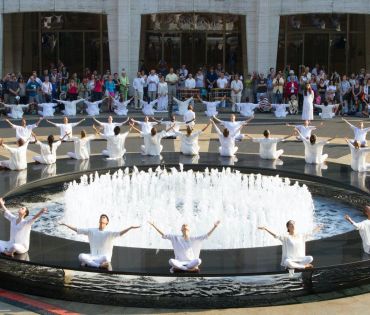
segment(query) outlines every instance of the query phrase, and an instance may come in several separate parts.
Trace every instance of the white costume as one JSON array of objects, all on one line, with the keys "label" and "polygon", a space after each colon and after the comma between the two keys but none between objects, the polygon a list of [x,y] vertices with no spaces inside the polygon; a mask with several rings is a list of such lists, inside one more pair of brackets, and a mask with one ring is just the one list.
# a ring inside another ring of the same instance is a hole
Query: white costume
[{"label": "white costume", "polygon": [[23,116],[23,109],[28,108],[29,105],[25,105],[17,104],[19,105],[14,104],[10,105],[6,104],[3,105],[6,107],[11,109],[11,112],[7,114],[10,117],[16,119],[21,119]]},{"label": "white costume", "polygon": [[85,229],[77,229],[77,233],[80,234],[87,235],[89,240],[90,248],[90,254],[85,254],[83,253],[78,256],[81,265],[85,265],[96,268],[100,267],[102,263],[110,263],[112,255],[113,249],[114,244],[113,243],[114,239],[120,236],[120,232],[102,231],[97,228],[89,228]]},{"label": "white costume", "polygon": [[55,100],[58,102],[64,104],[65,108],[62,112],[65,116],[75,116],[76,114],[76,105],[80,102],[84,101],[84,99],[81,99],[77,100],[71,101]]},{"label": "white costume", "polygon": [[127,106],[131,101],[131,99],[129,99],[129,100],[121,102],[118,100],[114,100],[114,106],[117,108],[113,110],[117,115],[122,116],[127,116],[128,112]]},{"label": "white costume", "polygon": [[272,104],[272,107],[276,109],[275,110],[274,113],[276,118],[285,118],[287,116],[288,112],[286,109],[289,108],[289,104]]},{"label": "white costume", "polygon": [[259,106],[258,104],[248,103],[236,103],[237,110],[239,110],[241,115],[247,117],[253,117],[254,115],[254,110]]},{"label": "white costume", "polygon": [[10,221],[10,238],[8,242],[4,241],[0,241],[0,253],[7,252],[14,252],[14,250],[16,254],[23,254],[28,252],[29,248],[31,227],[34,222],[34,218],[30,218],[22,219],[18,224],[17,221],[18,217],[14,215],[7,210],[5,210],[4,215],[5,218]]},{"label": "white costume", "polygon": [[149,103],[142,100],[140,100],[141,105],[143,106],[142,111],[144,115],[148,116],[152,116],[156,113],[155,112],[153,108],[153,107],[158,101],[158,99],[154,100]]},{"label": "white costume", "polygon": [[165,129],[167,130],[172,127],[172,129],[168,131],[166,137],[176,137],[176,132],[179,132],[180,130],[180,126],[186,125],[185,124],[184,122],[174,121],[175,122],[170,121],[166,121],[161,123],[165,125]]},{"label": "white costume", "polygon": [[256,138],[258,139],[253,139],[253,142],[260,143],[259,154],[262,159],[269,159],[273,160],[277,159],[282,155],[284,151],[282,150],[277,150],[277,143],[278,143],[285,140],[284,139],[274,138]]},{"label": "white costume", "polygon": [[235,139],[239,141],[243,139],[244,136],[240,133],[240,128],[243,124],[244,126],[245,121],[221,121],[221,125],[228,129],[230,134],[234,134],[235,138]]},{"label": "white costume", "polygon": [[318,115],[323,119],[333,119],[331,118],[335,117],[335,113],[332,111],[338,106],[336,105],[313,105],[317,108],[321,109],[322,112]]},{"label": "white costume", "polygon": [[43,110],[39,110],[38,113],[41,116],[46,117],[50,117],[54,116],[55,111],[55,107],[58,105],[54,103],[41,103],[43,104],[38,104],[38,108],[39,107]]},{"label": "white costume", "polygon": [[181,138],[181,145],[180,150],[182,154],[187,155],[198,155],[199,153],[200,148],[198,142],[199,135],[203,132],[201,131],[197,131],[195,132],[191,132],[193,133],[189,136],[186,134],[179,132],[174,133]]},{"label": "white costume", "polygon": [[103,123],[97,120],[95,120],[99,125],[103,127],[103,136],[105,137],[109,136],[113,136],[114,134],[114,128],[118,126],[118,127],[122,126],[125,122],[119,123],[113,123],[115,122],[107,123]]},{"label": "white costume", "polygon": [[100,104],[104,101],[103,100],[99,100],[99,101],[92,102],[85,100],[84,101],[84,102],[86,105],[87,106],[86,111],[88,115],[92,116],[99,115],[100,112],[99,105]]},{"label": "white costume", "polygon": [[328,155],[326,154],[322,154],[324,145],[329,143],[329,142],[325,140],[311,144],[309,140],[303,138],[303,142],[305,147],[305,159],[306,163],[313,164],[320,164],[324,162],[327,159]]},{"label": "white costume", "polygon": [[195,125],[195,112],[191,110],[187,110],[184,114],[183,119],[186,125],[192,127]]},{"label": "white costume", "polygon": [[153,136],[152,135],[151,133],[145,133],[141,132],[142,137],[143,135],[144,141],[144,145],[141,146],[141,151],[142,155],[159,156],[163,148],[161,144],[161,138],[166,137],[166,133],[165,131],[161,131]]},{"label": "white costume", "polygon": [[41,164],[52,164],[56,162],[56,152],[57,148],[61,145],[61,141],[59,141],[52,143],[52,147],[50,148],[49,144],[43,143],[39,141],[35,142],[40,146],[41,154],[40,156],[35,156],[34,155],[33,160],[40,163]]},{"label": "white costume", "polygon": [[297,235],[289,235],[277,236],[276,238],[282,242],[282,256],[281,265],[287,268],[292,269],[304,269],[306,264],[310,264],[313,260],[313,256],[306,256],[305,251],[305,246],[306,236],[299,234]]},{"label": "white costume", "polygon": [[354,133],[354,140],[357,140],[360,144],[361,145],[366,145],[367,141],[366,140],[366,136],[369,131],[370,131],[370,127],[361,129],[362,128],[355,127],[354,125],[350,124],[349,124],[352,129]]},{"label": "white costume", "polygon": [[370,220],[367,219],[358,223],[354,223],[354,225],[359,232],[362,240],[363,248],[364,252],[368,254],[370,254]]},{"label": "white costume", "polygon": [[185,88],[188,89],[195,89],[196,83],[194,78],[189,78],[185,80]]},{"label": "white costume", "polygon": [[5,144],[3,144],[4,148],[6,148],[10,153],[10,160],[8,160],[0,161],[0,166],[13,170],[23,170],[27,168],[27,149],[29,141],[26,141],[22,146],[18,147],[10,147]]},{"label": "white costume", "polygon": [[[71,141],[72,139],[72,131],[73,127],[77,126],[80,122],[75,122],[77,123],[69,123],[65,124],[65,123],[60,124],[54,123],[54,125],[60,129],[60,139],[64,138],[64,141]],[[65,135],[68,134],[67,136]]]},{"label": "white costume", "polygon": [[30,141],[34,140],[34,137],[32,135],[32,130],[38,127],[37,124],[27,125],[25,127],[12,124],[11,127],[16,130],[16,140],[21,139],[24,141],[30,140]]},{"label": "white costume", "polygon": [[75,159],[80,160],[84,160],[89,159],[90,155],[90,141],[96,138],[95,137],[94,135],[90,135],[92,136],[87,136],[83,138],[74,138],[74,152],[68,152],[67,155],[72,158]]},{"label": "white costume", "polygon": [[219,148],[219,152],[221,156],[225,156],[230,157],[234,156],[238,149],[239,148],[235,146],[235,134],[231,134],[230,132],[228,137],[225,137],[218,127],[216,125],[215,128],[218,135],[221,146]]},{"label": "white costume", "polygon": [[158,104],[157,111],[167,111],[168,103],[168,87],[167,82],[160,82],[158,85]]},{"label": "white costume", "polygon": [[159,123],[155,122],[151,122],[139,121],[133,120],[133,122],[139,124],[141,128],[141,132],[145,134],[151,133],[151,129],[156,125]]},{"label": "white costume", "polygon": [[356,149],[353,145],[353,144],[349,142],[348,144],[351,151],[351,166],[352,170],[359,172],[363,172],[367,171],[370,167],[370,166],[366,161],[367,153],[370,152],[370,148],[360,148]]},{"label": "white costume", "polygon": [[217,108],[221,102],[221,101],[212,102],[202,101],[203,104],[206,105],[206,109],[205,114],[209,117],[217,116],[218,115]]},{"label": "white costume", "polygon": [[316,130],[316,127],[314,126],[308,126],[300,125],[296,125],[295,127],[299,132],[299,136],[297,136],[298,139],[302,141],[303,141],[304,137],[306,139],[309,139],[313,130]]},{"label": "white costume", "polygon": [[191,237],[186,241],[183,236],[179,235],[170,235],[163,235],[163,239],[170,240],[174,249],[175,259],[170,259],[169,263],[171,266],[171,272],[174,272],[173,268],[186,271],[193,269],[197,267],[201,264],[201,259],[199,258],[201,247],[202,241],[208,238],[207,234],[201,236],[195,237]]},{"label": "white costume", "polygon": [[178,111],[175,113],[179,115],[184,115],[187,110],[190,103],[193,102],[193,97],[188,98],[187,100],[181,101],[174,97],[173,96],[173,100],[177,103],[178,107]]},{"label": "white costume", "polygon": [[111,136],[106,136],[107,142],[107,149],[102,151],[102,154],[109,157],[109,159],[118,159],[122,158],[126,151],[125,146],[124,148],[126,138],[129,132],[125,133]]},{"label": "white costume", "polygon": [[307,90],[307,95],[304,95],[303,105],[302,114],[302,120],[312,120],[314,119],[313,114],[313,107],[314,93],[312,90],[310,94]]}]

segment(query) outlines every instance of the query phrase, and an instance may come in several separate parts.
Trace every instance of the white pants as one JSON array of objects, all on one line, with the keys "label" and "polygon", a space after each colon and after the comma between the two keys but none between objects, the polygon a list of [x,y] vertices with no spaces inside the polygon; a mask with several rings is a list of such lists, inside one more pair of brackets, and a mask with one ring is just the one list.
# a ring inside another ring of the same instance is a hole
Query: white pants
[{"label": "white pants", "polygon": [[220,146],[219,148],[219,152],[221,156],[231,157],[234,156],[238,149],[239,148],[235,146],[233,149],[234,150],[226,149],[225,149]]},{"label": "white pants", "polygon": [[101,264],[106,263],[110,263],[110,262],[105,255],[95,255],[81,253],[78,258],[82,266],[87,266],[97,268],[101,266]]},{"label": "white pants", "polygon": [[241,103],[241,93],[235,94],[232,93],[231,95],[232,103],[233,101],[232,108],[232,112],[239,111],[241,110],[238,107],[236,110],[236,104],[234,103]]},{"label": "white pants", "polygon": [[10,252],[11,253],[19,254],[23,254],[27,252],[29,250],[22,245],[17,243],[13,243],[4,241],[0,241],[0,253]]},{"label": "white pants", "polygon": [[293,259],[285,259],[285,260],[282,265],[287,268],[290,269],[304,269],[306,265],[311,263],[313,261],[313,257],[311,256],[304,256],[304,257]]},{"label": "white pants", "polygon": [[138,92],[140,91],[135,90],[134,97],[134,102],[135,108],[141,108],[141,104],[140,100],[143,100],[143,92]]},{"label": "white pants", "polygon": [[282,150],[278,150],[274,152],[271,156],[261,156],[262,159],[273,160],[275,160],[279,158],[284,152],[284,150],[280,149]]},{"label": "white pants", "polygon": [[201,263],[202,262],[200,258],[198,258],[188,261],[181,261],[174,259],[170,259],[169,262],[170,266],[176,269],[183,270],[185,271],[193,269],[199,266]]}]

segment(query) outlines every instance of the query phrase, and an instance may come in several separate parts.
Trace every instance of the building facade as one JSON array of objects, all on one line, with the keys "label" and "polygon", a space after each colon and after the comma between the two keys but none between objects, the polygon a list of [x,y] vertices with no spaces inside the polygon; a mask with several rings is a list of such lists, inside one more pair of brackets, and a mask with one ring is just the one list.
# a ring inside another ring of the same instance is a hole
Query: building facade
[{"label": "building facade", "polygon": [[1,74],[12,71],[26,73],[36,70],[40,71],[61,60],[73,72],[81,73],[86,67],[103,72],[108,69],[115,73],[125,68],[131,78],[141,65],[147,68],[158,67],[164,64],[178,68],[184,63],[193,71],[201,66],[221,64],[227,71],[244,73],[256,71],[265,73],[271,66],[281,69],[289,63],[294,70],[303,64],[313,66],[318,63],[330,72],[337,71],[341,73],[357,72],[361,68],[370,69],[370,0],[364,0],[259,0],[69,0],[0,0],[0,40]]}]

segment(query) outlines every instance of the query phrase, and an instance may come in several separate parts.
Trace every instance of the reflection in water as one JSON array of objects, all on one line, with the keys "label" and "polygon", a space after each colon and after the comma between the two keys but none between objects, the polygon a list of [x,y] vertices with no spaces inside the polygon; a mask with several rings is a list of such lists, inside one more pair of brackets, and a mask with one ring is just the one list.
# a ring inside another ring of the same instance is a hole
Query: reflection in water
[{"label": "reflection in water", "polygon": [[328,166],[325,164],[310,164],[306,163],[304,173],[310,175],[318,176],[322,176],[322,170],[327,170]]},{"label": "reflection in water", "polygon": [[30,261],[29,253],[27,251],[26,253],[20,254],[15,254],[14,257],[15,259],[25,261]]},{"label": "reflection in water", "polygon": [[276,166],[282,166],[284,164],[282,160],[278,159],[272,160],[263,159],[259,159],[258,162],[258,166],[262,168],[265,168],[276,169]]},{"label": "reflection in water", "polygon": [[179,157],[179,163],[184,164],[198,164],[199,160],[199,155],[194,155],[192,156],[180,154]]},{"label": "reflection in water", "polygon": [[68,166],[69,165],[74,165],[74,170],[75,172],[79,172],[88,171],[89,169],[90,163],[89,159],[81,160],[77,160],[71,159],[67,161]]},{"label": "reflection in water", "polygon": [[230,157],[220,156],[219,159],[221,165],[229,166],[233,166],[237,161],[238,163],[238,160],[236,156]]},{"label": "reflection in water", "polygon": [[370,191],[366,184],[367,172],[358,172],[352,171],[350,175],[350,181],[351,185],[355,186],[364,191],[368,192]]},{"label": "reflection in water", "polygon": [[18,187],[22,185],[26,184],[27,180],[27,168],[26,170],[18,171],[4,171],[4,180],[5,182],[7,178],[8,179],[9,185],[9,187],[14,188]]}]

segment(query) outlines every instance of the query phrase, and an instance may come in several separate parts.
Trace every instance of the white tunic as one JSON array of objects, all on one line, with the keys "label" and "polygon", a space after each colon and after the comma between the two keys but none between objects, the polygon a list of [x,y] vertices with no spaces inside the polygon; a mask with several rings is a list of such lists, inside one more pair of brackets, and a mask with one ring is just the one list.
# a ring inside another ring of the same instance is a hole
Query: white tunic
[{"label": "white tunic", "polygon": [[52,164],[56,162],[56,152],[57,148],[61,145],[61,141],[54,142],[52,145],[52,149],[51,150],[49,144],[43,143],[39,141],[37,141],[36,144],[40,146],[41,154],[41,159],[38,159],[38,163],[39,162],[42,164]]},{"label": "white tunic", "polygon": [[370,131],[370,127],[361,129],[361,128],[356,127],[352,125],[350,125],[354,133],[354,140],[356,140],[361,144],[367,143],[366,142],[366,136],[369,131]]},{"label": "white tunic", "polygon": [[367,219],[363,221],[358,223],[354,223],[354,225],[359,232],[362,240],[363,248],[364,252],[370,254],[370,220]]},{"label": "white tunic", "polygon": [[55,123],[55,126],[59,128],[60,130],[60,136],[61,140],[67,133],[69,135],[65,137],[64,140],[72,140],[72,131],[73,127],[77,126],[80,123],[78,122],[76,123],[71,123],[63,124],[65,123],[59,124]]},{"label": "white tunic", "polygon": [[308,93],[308,91],[306,96],[304,96],[302,114],[302,120],[312,120],[314,119],[313,114],[313,107],[314,93],[313,91],[310,93]]},{"label": "white tunic", "polygon": [[230,134],[234,134],[236,138],[237,137],[240,135],[240,127],[246,122],[244,121],[221,121],[221,125],[228,129]]},{"label": "white tunic", "polygon": [[218,135],[221,146],[220,151],[220,155],[223,156],[234,156],[235,152],[236,152],[237,148],[235,145],[235,134],[231,134],[230,132],[228,137],[225,137],[218,127],[216,125],[215,127],[216,131]]},{"label": "white tunic", "polygon": [[[243,84],[241,80],[234,80],[231,82],[231,86],[230,86],[232,90],[230,94],[234,96],[241,95],[243,88]],[[234,90],[238,90],[238,91],[236,94]]]},{"label": "white tunic", "polygon": [[110,159],[115,159],[122,158],[126,151],[125,146],[124,148],[126,138],[129,132],[125,133],[111,136],[104,137],[107,139],[107,148],[108,154]]},{"label": "white tunic", "polygon": [[299,139],[303,141],[303,138],[308,139],[311,137],[311,134],[313,130],[316,130],[316,127],[314,126],[308,126],[300,125],[296,125],[295,128],[299,131],[300,135],[299,134]]},{"label": "white tunic", "polygon": [[275,110],[274,113],[276,118],[285,118],[287,116],[288,112],[287,113],[286,109],[289,108],[289,104],[272,104],[272,107],[276,109]]},{"label": "white tunic", "polygon": [[143,107],[142,111],[144,115],[149,116],[153,116],[155,113],[153,107],[158,101],[158,99],[153,101],[152,101],[149,103],[142,100],[140,100],[141,103]]},{"label": "white tunic", "polygon": [[[22,146],[18,147],[9,147],[8,145],[4,144],[3,145],[10,153],[10,160],[7,161],[1,161],[3,165],[12,170],[22,170],[27,168],[27,149],[29,141],[26,141]],[[4,162],[5,162],[6,165],[4,165]]]},{"label": "white tunic", "polygon": [[7,108],[10,108],[11,110],[10,114],[8,114],[8,116],[15,119],[19,119],[23,117],[23,110],[24,108],[28,108],[28,105],[24,105],[18,104],[19,105],[14,104],[10,105],[6,104],[3,105]]},{"label": "white tunic", "polygon": [[92,134],[91,136],[87,136],[83,138],[74,138],[74,148],[75,158],[81,160],[89,159],[90,155],[90,141],[96,138]]},{"label": "white tunic", "polygon": [[254,115],[254,110],[259,106],[258,104],[248,103],[236,103],[236,105],[239,109],[240,107],[240,113],[242,116],[249,117],[253,117]]},{"label": "white tunic", "polygon": [[181,141],[181,145],[180,150],[183,154],[188,155],[195,155],[199,154],[199,150],[200,148],[198,142],[199,135],[203,132],[201,131],[197,131],[195,132],[194,132],[189,136],[186,134],[180,132],[176,132],[176,135],[180,137]]},{"label": "white tunic", "polygon": [[159,124],[156,122],[151,122],[147,121],[149,122],[142,121],[144,122],[138,121],[135,120],[134,122],[140,125],[141,129],[141,132],[145,134],[151,133],[151,129],[156,125]]},{"label": "white tunic", "polygon": [[260,143],[259,154],[262,159],[275,159],[279,157],[277,153],[277,143],[283,141],[284,141],[284,139],[276,138],[258,138],[253,140],[253,142]]},{"label": "white tunic", "polygon": [[323,153],[322,155],[324,145],[330,143],[326,140],[318,142],[314,144],[311,144],[310,141],[304,138],[302,141],[303,141],[305,148],[305,159],[306,163],[313,164],[319,164],[323,163],[325,159],[324,160]]},{"label": "white tunic", "polygon": [[81,99],[79,100],[69,101],[65,101],[59,100],[57,101],[63,104],[64,104],[65,108],[62,112],[67,116],[75,116],[76,114],[76,105],[80,102],[85,100]]},{"label": "white tunic", "polygon": [[25,250],[25,252],[27,252],[29,248],[30,238],[31,227],[34,221],[33,217],[28,217],[30,218],[23,219],[17,224],[16,220],[17,222],[18,217],[6,210],[4,213],[4,217],[8,220],[10,221],[10,234],[9,245],[11,246],[15,244],[19,244],[23,246]]},{"label": "white tunic", "polygon": [[114,243],[114,239],[120,236],[120,232],[116,232],[108,231],[104,230],[102,231],[97,228],[89,228],[85,229],[77,229],[77,233],[80,234],[87,235],[89,240],[90,248],[90,254],[93,256],[105,256],[108,262],[110,262],[112,256]]},{"label": "white tunic", "polygon": [[315,107],[321,109],[322,112],[320,113],[319,114],[322,119],[333,119],[331,118],[335,117],[335,113],[333,111],[334,108],[336,108],[336,105],[315,105]]},{"label": "white tunic", "polygon": [[86,111],[88,114],[88,115],[92,116],[99,115],[100,112],[99,105],[100,104],[104,101],[103,100],[99,100],[99,101],[92,102],[85,100],[84,101],[84,102],[87,106]]},{"label": "white tunic", "polygon": [[114,111],[117,115],[122,116],[127,116],[128,112],[127,106],[131,101],[131,99],[123,102],[118,101],[120,100],[114,100],[114,106],[117,108]]},{"label": "white tunic", "polygon": [[133,88],[139,92],[143,93],[143,89],[145,84],[145,79],[141,77],[138,77],[133,80]]},{"label": "white tunic", "polygon": [[33,125],[27,125],[24,127],[22,126],[12,125],[12,128],[15,129],[16,133],[16,140],[21,139],[25,141],[30,140],[32,140],[33,136],[32,135],[32,130],[38,126],[35,124],[31,124]]},{"label": "white tunic", "polygon": [[183,119],[186,124],[186,125],[191,127],[195,125],[195,112],[191,110],[187,110],[184,114]]},{"label": "white tunic", "polygon": [[167,132],[167,137],[173,137],[177,135],[175,133],[180,131],[180,126],[186,125],[185,124],[184,122],[174,121],[175,122],[170,121],[166,121],[161,123],[165,125],[165,128],[166,130],[172,127],[172,129],[168,131]]},{"label": "white tunic", "polygon": [[160,82],[158,85],[158,103],[157,110],[160,111],[167,111],[168,103],[168,87],[167,82]]},{"label": "white tunic", "polygon": [[202,101],[203,104],[206,105],[207,111],[206,109],[205,114],[209,117],[217,116],[218,114],[217,110],[217,106],[221,103],[220,101],[212,102]]},{"label": "white tunic", "polygon": [[284,263],[286,259],[300,259],[304,257],[305,257],[305,246],[306,236],[301,234],[298,234],[293,236],[289,235],[282,235],[275,237],[282,242],[282,256],[281,265],[285,267],[285,263]]},{"label": "white tunic", "polygon": [[141,132],[142,137],[143,135],[144,141],[144,146],[142,146],[142,154],[145,155],[155,156],[160,155],[160,154],[162,150],[161,139],[166,136],[166,132],[164,131],[160,131],[162,132],[155,134],[157,135],[152,136],[151,133],[145,133]]},{"label": "white tunic", "polygon": [[176,260],[183,261],[190,261],[194,259],[199,258],[201,247],[202,241],[208,238],[207,234],[201,236],[195,237],[190,237],[187,241],[182,235],[176,235],[168,234],[163,236],[163,238],[171,241],[173,247]]},{"label": "white tunic", "polygon": [[366,162],[367,153],[370,152],[370,148],[362,148],[356,149],[353,145],[352,143],[348,143],[349,147],[351,151],[351,168],[355,171],[360,172],[364,172],[368,170],[369,166]]},{"label": "white tunic", "polygon": [[42,103],[37,105],[43,110],[38,112],[40,116],[46,117],[50,117],[54,116],[55,111],[55,107],[58,105],[54,103]]},{"label": "white tunic", "polygon": [[193,101],[193,97],[186,99],[188,100],[182,101],[178,100],[177,98],[173,97],[173,100],[177,103],[178,107],[178,111],[175,113],[179,115],[184,115],[185,113],[188,109],[189,104]]},{"label": "white tunic", "polygon": [[189,78],[185,80],[185,88],[188,89],[195,89],[195,84],[196,86],[195,79],[193,78]]}]

